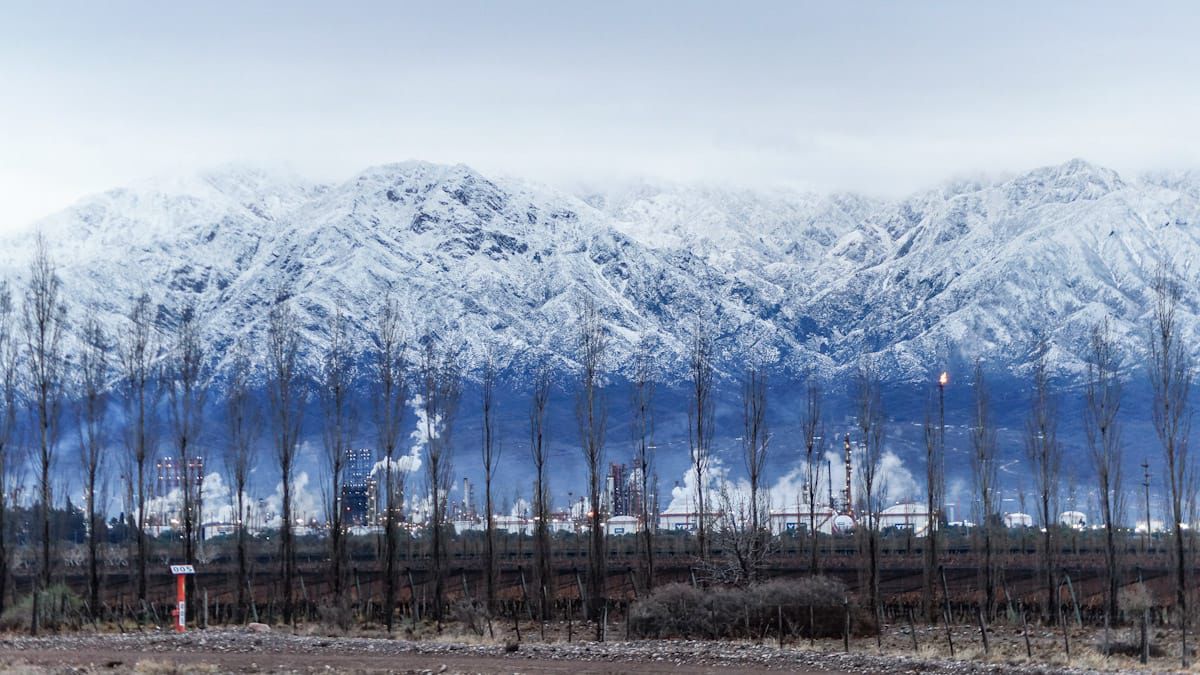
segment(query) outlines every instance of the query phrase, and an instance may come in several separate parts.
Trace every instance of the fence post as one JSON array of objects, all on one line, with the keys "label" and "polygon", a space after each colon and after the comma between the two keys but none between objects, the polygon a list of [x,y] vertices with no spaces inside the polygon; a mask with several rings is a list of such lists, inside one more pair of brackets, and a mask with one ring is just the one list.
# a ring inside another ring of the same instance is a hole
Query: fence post
[{"label": "fence post", "polygon": [[849,653],[850,649],[851,614],[847,598],[843,600],[843,605],[845,618],[844,635],[844,649],[846,653]]},{"label": "fence post", "polygon": [[575,572],[581,607],[582,612],[585,617],[589,616],[586,596],[580,575],[576,567]]},{"label": "fence post", "polygon": [[978,621],[984,648],[985,658],[990,655],[990,647],[984,615],[982,607],[978,607],[977,612]]},{"label": "fence post", "polygon": [[1022,623],[1024,640],[1028,658],[1032,659],[1031,643],[1030,643],[1028,626],[1023,605],[1019,604],[1019,609],[1021,617]]},{"label": "fence post", "polygon": [[777,605],[778,635],[778,645],[781,650],[784,645],[784,632],[782,608],[781,605]]},{"label": "fence post", "polygon": [[950,656],[952,660],[955,656],[955,652],[952,637],[950,599],[944,566],[939,566],[939,571],[943,587],[944,597],[944,621]]},{"label": "fence post", "polygon": [[[1058,616],[1059,622],[1062,627],[1063,631],[1065,655],[1068,663],[1070,662],[1070,652],[1069,629],[1067,622],[1063,620],[1061,601],[1057,603]],[[1060,592],[1061,588],[1062,582],[1060,582],[1058,589]]]},{"label": "fence post", "polygon": [[1070,576],[1064,570],[1064,576],[1071,598],[1074,610],[1077,628],[1082,626],[1081,614],[1077,597],[1074,591],[1072,582]]}]

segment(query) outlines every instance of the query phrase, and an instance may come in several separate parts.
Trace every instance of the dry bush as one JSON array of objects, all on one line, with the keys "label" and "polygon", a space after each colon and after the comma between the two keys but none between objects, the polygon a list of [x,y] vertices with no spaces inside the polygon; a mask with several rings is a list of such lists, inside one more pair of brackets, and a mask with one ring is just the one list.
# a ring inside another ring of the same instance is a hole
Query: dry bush
[{"label": "dry bush", "polygon": [[[778,634],[779,617],[782,613],[785,634],[807,636],[812,632],[817,637],[837,637],[844,633],[846,588],[842,582],[832,578],[818,576],[787,580],[778,579],[746,587],[715,586],[702,591],[684,583],[661,586],[649,597],[635,603],[630,610],[629,622],[631,635],[648,638],[760,638]],[[876,628],[869,614],[854,608],[852,630],[856,635],[869,633]]]},{"label": "dry bush", "polygon": [[689,637],[698,636],[703,627],[698,623],[702,616],[707,616],[704,594],[690,585],[678,583],[657,587],[651,596],[634,604],[630,610],[629,622],[631,635],[654,638],[669,637]]},{"label": "dry bush", "polygon": [[334,634],[343,635],[347,633],[354,622],[354,611],[347,601],[340,599],[330,604],[318,606],[319,621],[326,631]]},{"label": "dry bush", "polygon": [[1155,603],[1153,595],[1149,588],[1141,582],[1121,588],[1118,593],[1118,605],[1121,612],[1128,617],[1140,617],[1143,611],[1154,607]]},{"label": "dry bush", "polygon": [[[70,629],[77,630],[83,625],[82,600],[63,584],[56,584],[40,592],[38,600],[39,628],[46,630]],[[33,611],[33,595],[25,595],[0,616],[0,630],[17,631],[26,631],[30,629]]]},{"label": "dry bush", "polygon": [[[837,579],[821,576],[814,576],[795,579],[775,579],[748,588],[749,603],[753,625],[776,631],[780,613],[789,631],[807,637],[837,637],[843,635],[845,628],[845,609],[843,602],[849,597],[845,584]],[[852,632],[857,635],[872,634],[876,628],[869,612],[863,612],[852,606]],[[810,628],[810,613],[812,624]]]},{"label": "dry bush", "polygon": [[486,627],[487,617],[487,611],[482,603],[469,599],[461,599],[451,607],[451,618],[472,631],[477,636],[482,636]]}]

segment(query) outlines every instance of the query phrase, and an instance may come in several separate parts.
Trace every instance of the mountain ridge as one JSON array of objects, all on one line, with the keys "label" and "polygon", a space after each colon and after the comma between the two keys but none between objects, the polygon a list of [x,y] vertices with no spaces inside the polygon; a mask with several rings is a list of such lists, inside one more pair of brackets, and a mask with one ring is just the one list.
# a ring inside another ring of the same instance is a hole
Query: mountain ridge
[{"label": "mountain ridge", "polygon": [[113,332],[134,295],[147,291],[159,308],[158,323],[167,331],[183,307],[194,307],[218,353],[237,336],[261,337],[265,309],[284,288],[294,298],[313,367],[329,316],[337,307],[351,321],[353,342],[366,349],[371,319],[383,295],[393,293],[408,317],[413,339],[430,330],[453,338],[470,366],[493,344],[515,372],[545,360],[570,371],[577,306],[593,300],[613,336],[612,371],[621,372],[640,343],[655,352],[664,377],[682,372],[688,336],[698,320],[716,335],[721,367],[729,373],[750,362],[797,377],[816,372],[826,378],[869,358],[893,380],[920,379],[951,357],[981,358],[1011,372],[1020,372],[1038,339],[1048,340],[1058,372],[1078,374],[1087,325],[1109,314],[1130,364],[1138,360],[1151,278],[1162,261],[1174,261],[1188,284],[1182,323],[1190,344],[1196,344],[1198,314],[1192,260],[1200,250],[1200,174],[1163,173],[1127,179],[1107,168],[1077,159],[1002,179],[956,181],[892,201],[844,192],[826,195],[785,191],[647,185],[617,193],[572,194],[518,179],[492,179],[466,166],[412,161],[370,167],[339,183],[317,183],[241,165],[94,195],[4,240],[0,276],[20,285],[35,231],[43,232],[64,280],[73,321],[90,310]]}]

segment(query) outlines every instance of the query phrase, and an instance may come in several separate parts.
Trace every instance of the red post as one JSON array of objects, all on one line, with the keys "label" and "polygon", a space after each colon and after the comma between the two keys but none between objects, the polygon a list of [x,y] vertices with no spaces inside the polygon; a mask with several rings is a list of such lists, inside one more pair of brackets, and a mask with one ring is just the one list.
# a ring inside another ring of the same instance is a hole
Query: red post
[{"label": "red post", "polygon": [[177,586],[177,611],[174,613],[177,615],[176,628],[176,632],[182,633],[185,632],[186,620],[186,593],[185,589],[186,579],[186,574],[176,574]]},{"label": "red post", "polygon": [[195,573],[194,566],[190,565],[170,565],[171,572],[175,575],[177,582],[177,604],[176,609],[171,613],[176,617],[175,628],[177,633],[185,633],[186,625],[186,576]]}]

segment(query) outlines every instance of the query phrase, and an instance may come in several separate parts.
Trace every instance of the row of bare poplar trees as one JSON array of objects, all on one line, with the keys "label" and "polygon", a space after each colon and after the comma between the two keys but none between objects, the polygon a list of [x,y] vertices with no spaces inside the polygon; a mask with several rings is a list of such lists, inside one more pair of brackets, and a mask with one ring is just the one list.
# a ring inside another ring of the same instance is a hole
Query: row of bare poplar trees
[{"label": "row of bare poplar trees", "polygon": [[[145,294],[131,302],[121,334],[108,336],[95,316],[84,316],[77,346],[68,349],[64,337],[67,319],[60,279],[40,240],[19,303],[6,286],[0,294],[0,495],[9,495],[22,458],[17,445],[30,448],[40,504],[52,505],[55,452],[75,444],[83,471],[89,558],[89,606],[99,612],[98,539],[110,409],[120,410],[124,454],[118,467],[133,527],[138,600],[145,605],[148,553],[146,509],[156,452],[167,447],[181,474],[181,559],[194,562],[203,496],[198,470],[208,444],[200,439],[215,352],[201,339],[196,317],[187,309],[162,322]],[[229,349],[224,456],[239,519],[248,514],[247,489],[260,435],[269,435],[281,478],[280,557],[284,619],[295,618],[296,563],[292,490],[305,406],[313,394],[299,356],[311,347],[322,355],[315,393],[320,403],[327,475],[323,491],[329,531],[332,598],[346,602],[347,556],[343,496],[346,456],[360,423],[352,392],[353,360],[345,318],[334,310],[322,345],[304,345],[297,317],[283,292],[272,302],[261,352],[239,339]],[[388,298],[378,309],[370,356],[374,426],[384,467],[384,614],[390,629],[398,587],[397,555],[408,468],[398,456],[405,402],[419,394],[427,450],[423,459],[436,619],[444,612],[448,492],[451,484],[451,432],[464,380],[456,353],[432,335],[410,349],[398,305]],[[691,335],[688,365],[688,445],[698,518],[696,542],[699,569],[714,581],[754,581],[771,549],[764,472],[769,445],[766,375],[752,368],[742,379],[743,428],[741,439],[750,494],[747,500],[724,488],[709,494],[715,431],[716,366],[711,332],[698,325]],[[1187,578],[1183,529],[1194,500],[1192,463],[1188,454],[1190,383],[1195,371],[1177,324],[1183,286],[1166,267],[1156,274],[1148,364],[1173,534],[1176,601],[1186,633]],[[1121,380],[1115,339],[1106,320],[1090,332],[1086,361],[1084,425],[1095,472],[1105,535],[1106,613],[1114,621],[1119,575],[1115,534],[1121,517]],[[580,308],[575,413],[587,476],[589,510],[587,612],[598,619],[605,601],[605,514],[601,513],[608,406],[604,375],[609,339],[595,305]],[[1035,358],[1025,449],[1035,477],[1038,517],[1044,527],[1043,572],[1048,612],[1056,596],[1055,517],[1063,450],[1057,439],[1057,402],[1044,347]],[[870,602],[879,608],[878,516],[887,498],[883,468],[884,414],[879,373],[867,366],[856,375],[856,460]],[[998,491],[996,434],[983,369],[976,364],[970,452],[984,560],[985,611],[996,607],[995,534]],[[551,387],[550,370],[537,371],[529,411],[529,451],[534,470],[535,582],[542,615],[548,614],[554,588],[551,556],[547,416]],[[937,620],[936,577],[939,566],[939,519],[944,519],[945,426],[942,382],[932,390],[925,421],[928,532],[923,597],[927,620]],[[497,571],[492,484],[501,454],[496,419],[497,355],[488,351],[482,372],[482,466],[484,471],[486,596],[489,609],[496,603]],[[648,350],[639,350],[631,377],[635,461],[643,522],[653,521],[654,366]],[[805,486],[813,572],[818,571],[817,514],[825,442],[820,385],[808,385],[801,425]],[[249,563],[245,528],[237,529],[238,607],[247,607]],[[649,590],[654,581],[654,527],[645,527],[639,538],[643,586]],[[42,508],[40,586],[52,583],[50,509]],[[267,406],[257,410],[250,387],[255,362],[266,372]],[[0,603],[6,595],[8,535],[0,530]],[[69,444],[59,437],[63,428],[77,428],[78,440]],[[722,560],[709,556],[713,537],[721,537]],[[0,528],[5,527],[7,499],[0,499]],[[21,410],[29,412],[30,425],[19,424]]]},{"label": "row of bare poplar trees", "polygon": [[[708,515],[697,522],[697,550],[701,568],[715,581],[752,582],[769,555],[771,540],[764,525],[769,513],[761,482],[769,436],[765,425],[766,389],[763,373],[751,369],[742,380],[743,429],[741,438],[749,491],[748,500],[720,486],[715,507],[708,491],[714,416],[712,343],[700,329],[693,336],[690,364],[689,440],[697,513]],[[1171,541],[1176,613],[1184,636],[1183,660],[1187,662],[1188,598],[1187,521],[1195,516],[1197,475],[1188,451],[1191,413],[1189,388],[1196,372],[1178,320],[1185,287],[1171,267],[1163,266],[1153,278],[1146,370],[1153,394],[1152,421],[1160,446]],[[1118,589],[1132,579],[1121,580],[1118,539],[1125,512],[1122,472],[1124,443],[1119,417],[1122,401],[1122,371],[1118,343],[1107,317],[1090,327],[1085,357],[1083,424],[1103,529],[1105,626],[1118,620]],[[1040,579],[1044,585],[1043,620],[1053,623],[1061,581],[1057,556],[1063,529],[1057,521],[1064,451],[1058,439],[1058,395],[1052,383],[1048,347],[1043,343],[1033,358],[1024,453],[1033,477],[1037,519],[1043,533]],[[879,515],[888,499],[887,477],[883,475],[884,413],[879,372],[862,365],[856,372],[853,394],[856,430],[844,440],[854,458],[858,481],[856,503],[868,603],[880,611]],[[974,496],[974,538],[982,559],[983,613],[994,617],[998,605],[999,476],[998,440],[984,368],[977,361],[971,374],[972,416],[967,448]],[[924,421],[927,537],[924,547],[923,610],[929,623],[937,622],[946,605],[938,600],[941,541],[940,527],[945,525],[946,424],[944,396],[948,381],[944,373],[931,390]],[[801,417],[801,459],[805,481],[797,511],[808,514],[811,572],[819,571],[818,507],[825,442],[820,385],[810,383]],[[709,554],[710,538],[720,537],[722,557],[714,561]]]},{"label": "row of bare poplar trees", "polygon": [[[133,543],[137,601],[144,612],[148,608],[149,512],[157,459],[169,458],[178,470],[181,540],[179,562],[194,563],[201,536],[204,470],[208,448],[220,444],[239,524],[250,514],[248,486],[262,436],[269,437],[280,479],[279,550],[281,604],[284,621],[295,621],[297,576],[293,483],[307,403],[319,402],[324,453],[323,495],[329,532],[331,598],[345,610],[348,571],[344,492],[348,452],[361,427],[353,394],[354,360],[343,315],[337,309],[330,316],[323,345],[306,345],[286,292],[280,291],[269,309],[263,343],[258,349],[238,338],[220,355],[202,339],[196,315],[187,307],[172,317],[160,317],[145,293],[132,301],[118,335],[109,335],[95,315],[85,315],[77,342],[64,340],[68,319],[61,280],[40,238],[21,300],[15,303],[6,284],[0,291],[0,606],[8,596],[7,509],[25,461],[17,446],[31,447],[39,504],[54,505],[56,452],[75,445],[82,468],[88,538],[88,606],[95,615],[101,612],[99,554],[104,518],[106,472],[120,475]],[[431,335],[410,346],[398,303],[386,298],[376,314],[369,356],[373,423],[383,466],[383,617],[391,630],[401,573],[397,561],[409,465],[398,455],[407,401],[419,400],[424,448],[424,471],[434,616],[440,626],[444,612],[448,499],[451,483],[451,433],[464,379],[453,348]],[[588,468],[589,504],[601,504],[607,405],[602,379],[608,341],[599,313],[591,303],[583,307],[579,343],[581,371],[576,406],[581,445]],[[529,415],[529,450],[535,469],[535,575],[543,617],[553,601],[547,419],[552,380],[549,368],[537,371]],[[487,605],[495,607],[497,590],[493,481],[500,457],[496,415],[497,358],[489,350],[482,371],[482,464],[485,476],[485,552]],[[637,450],[643,493],[648,493],[653,450],[653,384],[648,354],[638,365],[635,410],[641,435]],[[587,611],[598,617],[604,602],[604,514],[592,507]],[[215,362],[226,360],[225,433],[201,439]],[[237,606],[247,612],[251,591],[247,528],[236,528]],[[53,582],[50,508],[42,508],[38,591]],[[321,365],[314,387],[300,360],[309,348],[319,353]],[[256,367],[265,376],[266,406],[258,406],[253,392]],[[60,438],[63,429],[78,429],[77,443]],[[646,531],[644,547],[651,562],[652,533]],[[114,458],[108,450],[122,444],[127,451]],[[643,519],[650,520],[650,505],[642,503]],[[22,410],[29,412],[30,425],[21,425]],[[419,354],[414,365],[405,360],[408,353]]]}]

